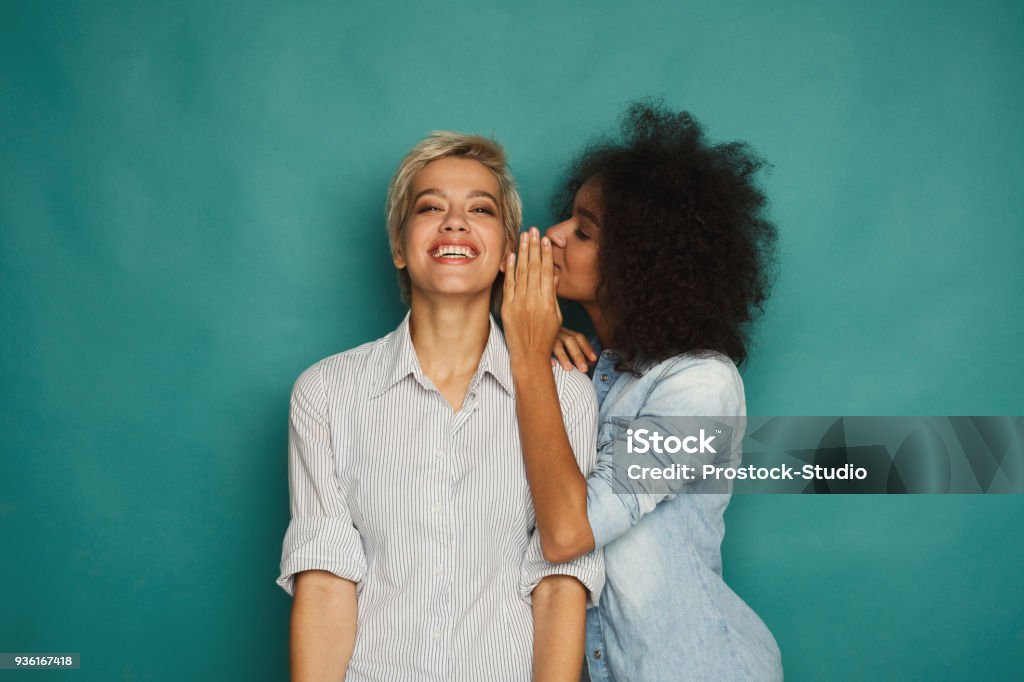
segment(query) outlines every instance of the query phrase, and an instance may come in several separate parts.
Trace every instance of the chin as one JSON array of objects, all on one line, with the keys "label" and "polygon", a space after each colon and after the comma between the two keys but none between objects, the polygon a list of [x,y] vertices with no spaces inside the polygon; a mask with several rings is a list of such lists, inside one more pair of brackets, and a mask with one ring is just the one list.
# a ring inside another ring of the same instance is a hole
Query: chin
[{"label": "chin", "polygon": [[423,294],[434,296],[456,297],[460,298],[478,296],[484,296],[489,297],[493,283],[483,286],[478,283],[473,284],[449,282],[438,282],[418,287]]}]

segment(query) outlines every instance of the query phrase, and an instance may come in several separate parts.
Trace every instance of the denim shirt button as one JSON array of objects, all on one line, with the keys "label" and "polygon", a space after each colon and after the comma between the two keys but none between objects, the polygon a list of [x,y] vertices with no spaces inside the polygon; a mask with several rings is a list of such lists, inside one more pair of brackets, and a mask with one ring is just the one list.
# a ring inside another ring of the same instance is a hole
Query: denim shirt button
[{"label": "denim shirt button", "polygon": [[601,650],[596,650],[592,653],[595,659],[599,659],[603,656]]},{"label": "denim shirt button", "polygon": [[603,373],[600,378],[601,378],[601,381],[606,382],[608,379],[608,375]]}]

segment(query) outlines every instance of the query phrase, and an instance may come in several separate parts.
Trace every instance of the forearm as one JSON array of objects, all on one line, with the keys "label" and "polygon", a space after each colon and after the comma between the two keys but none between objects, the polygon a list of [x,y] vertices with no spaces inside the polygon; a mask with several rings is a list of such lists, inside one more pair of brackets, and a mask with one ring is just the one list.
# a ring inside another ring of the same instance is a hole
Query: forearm
[{"label": "forearm", "polygon": [[553,563],[561,563],[590,552],[594,547],[594,541],[587,515],[587,485],[574,454],[564,425],[555,382],[548,358],[539,357],[513,358],[512,366],[517,398],[517,415],[526,473],[536,511],[537,525],[545,558]]},{"label": "forearm", "polygon": [[296,576],[291,622],[291,682],[338,682],[344,678],[355,643],[357,617],[356,584],[323,571],[304,571]]},{"label": "forearm", "polygon": [[580,677],[584,651],[587,590],[575,577],[562,575],[553,575],[544,578],[533,591],[534,643],[534,682],[541,682],[570,680],[576,682]]}]

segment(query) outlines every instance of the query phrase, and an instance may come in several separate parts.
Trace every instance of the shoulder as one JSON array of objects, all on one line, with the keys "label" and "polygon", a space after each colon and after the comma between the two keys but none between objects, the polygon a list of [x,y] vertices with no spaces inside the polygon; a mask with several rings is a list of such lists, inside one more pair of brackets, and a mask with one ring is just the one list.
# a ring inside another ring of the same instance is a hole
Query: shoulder
[{"label": "shoulder", "polygon": [[722,416],[745,414],[745,397],[742,378],[731,359],[721,354],[698,354],[686,353],[669,358],[649,368],[639,382],[645,389],[645,409],[665,414]]},{"label": "shoulder", "polygon": [[592,409],[595,413],[597,409],[596,395],[590,378],[575,368],[566,371],[559,363],[552,368],[559,400],[565,412],[566,408],[573,409]]},{"label": "shoulder", "polygon": [[590,378],[585,374],[574,368],[570,370],[565,370],[559,363],[552,367],[552,370],[560,399],[564,396],[568,397],[593,395],[594,391]]},{"label": "shoulder", "polygon": [[329,387],[350,386],[359,385],[372,373],[381,369],[388,345],[395,332],[391,332],[384,337],[326,357],[319,360],[302,371],[294,383],[293,392],[308,393],[312,391],[323,392]]},{"label": "shoulder", "polygon": [[376,340],[368,342],[354,348],[326,357],[317,363],[325,374],[332,374],[357,372],[366,368],[379,366],[386,356],[389,344],[396,332],[392,332],[387,335]]},{"label": "shoulder", "polygon": [[719,353],[711,353],[704,355],[686,353],[671,357],[655,365],[643,374],[651,377],[656,384],[665,381],[678,381],[684,378],[689,381],[700,381],[704,383],[718,384],[724,387],[742,386],[742,379],[735,365],[731,359]]}]

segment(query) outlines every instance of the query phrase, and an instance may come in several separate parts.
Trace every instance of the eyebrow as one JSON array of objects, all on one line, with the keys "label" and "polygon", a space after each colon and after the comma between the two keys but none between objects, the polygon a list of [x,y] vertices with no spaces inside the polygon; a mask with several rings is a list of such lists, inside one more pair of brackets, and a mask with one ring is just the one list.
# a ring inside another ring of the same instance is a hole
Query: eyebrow
[{"label": "eyebrow", "polygon": [[576,207],[576,212],[586,218],[597,227],[600,228],[600,222],[595,214],[589,210],[584,208]]},{"label": "eyebrow", "polygon": [[[435,188],[428,188],[417,193],[413,199],[414,202],[424,195],[431,195],[443,198],[447,198],[447,193],[441,189]],[[497,205],[499,205],[497,198],[489,192],[482,190],[472,190],[467,193],[467,198],[472,198],[485,197],[490,199]]]}]

